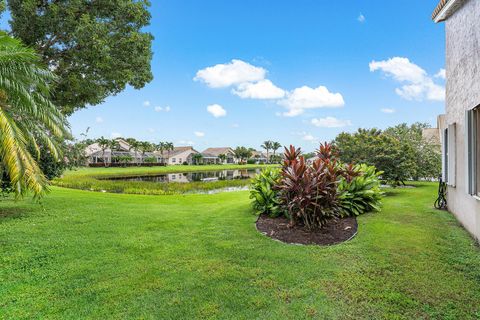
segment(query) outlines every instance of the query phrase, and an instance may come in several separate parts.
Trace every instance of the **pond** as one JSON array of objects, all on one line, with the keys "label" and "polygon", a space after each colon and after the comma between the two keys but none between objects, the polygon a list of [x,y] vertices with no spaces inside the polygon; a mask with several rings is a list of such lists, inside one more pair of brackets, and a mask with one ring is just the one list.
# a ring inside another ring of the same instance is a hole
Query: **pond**
[{"label": "pond", "polygon": [[244,180],[253,178],[256,174],[260,173],[261,169],[242,169],[238,170],[228,170],[206,171],[179,173],[174,173],[154,175],[133,176],[123,177],[114,177],[108,178],[108,180],[123,181],[142,181],[162,183],[175,182],[185,183],[194,182],[207,182],[223,180]]}]

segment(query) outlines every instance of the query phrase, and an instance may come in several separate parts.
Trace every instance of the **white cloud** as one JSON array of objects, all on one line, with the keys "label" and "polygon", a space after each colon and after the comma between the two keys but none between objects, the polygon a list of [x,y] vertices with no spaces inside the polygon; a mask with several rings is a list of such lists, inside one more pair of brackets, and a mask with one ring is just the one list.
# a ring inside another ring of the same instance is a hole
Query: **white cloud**
[{"label": "white cloud", "polygon": [[384,113],[389,113],[387,114],[395,113],[396,111],[395,109],[391,108],[382,108],[380,111]]},{"label": "white cloud", "polygon": [[269,80],[265,79],[266,80],[261,80],[255,83],[242,83],[238,85],[236,89],[232,89],[232,93],[244,99],[248,98],[253,99],[279,99],[285,97],[285,91],[282,89],[276,86]]},{"label": "white cloud", "polygon": [[102,117],[96,117],[95,122],[98,123],[103,123],[104,121]]},{"label": "white cloud", "polygon": [[169,106],[164,107],[158,106],[157,106],[153,109],[157,112],[167,112],[171,111],[171,107]]},{"label": "white cloud", "polygon": [[194,133],[195,136],[200,137],[204,137],[205,135],[205,133],[204,132],[196,131]]},{"label": "white cloud", "polygon": [[194,145],[194,142],[189,140],[179,140],[178,143],[182,145],[186,145],[190,146]]},{"label": "white cloud", "polygon": [[364,23],[366,20],[365,16],[361,13],[360,14],[357,18],[357,19],[360,23]]},{"label": "white cloud", "polygon": [[446,70],[442,68],[442,69],[439,70],[437,74],[435,74],[435,78],[446,79]]},{"label": "white cloud", "polygon": [[226,116],[227,112],[226,111],[221,105],[217,104],[215,104],[207,106],[207,111],[211,114],[216,118],[222,117]]},{"label": "white cloud", "polygon": [[305,109],[342,107],[345,103],[341,93],[332,93],[324,86],[320,86],[316,88],[311,88],[307,86],[302,86],[304,87],[297,88],[287,94],[286,99],[280,100],[278,103],[288,109],[288,112],[282,114],[285,116],[296,116],[304,113]]},{"label": "white cloud", "polygon": [[380,61],[372,61],[369,65],[370,71],[372,72],[380,70],[397,81],[407,83],[401,87],[396,89],[395,92],[404,99],[423,101],[421,100],[443,101],[445,98],[445,88],[442,86],[434,83],[432,77],[428,76],[427,72],[417,65],[409,61],[409,59],[400,57],[395,57],[388,60]]},{"label": "white cloud", "polygon": [[113,139],[117,138],[122,137],[122,134],[118,132],[112,132],[111,134],[111,138],[115,138]]},{"label": "white cloud", "polygon": [[149,107],[151,105],[150,101],[147,100],[143,102],[143,104],[145,107]]},{"label": "white cloud", "polygon": [[352,124],[350,120],[340,120],[333,117],[327,117],[325,118],[313,118],[311,121],[312,124],[318,127],[333,128],[339,128],[348,126],[352,125]]},{"label": "white cloud", "polygon": [[308,141],[313,141],[311,142],[318,140],[315,137],[310,134],[305,134],[302,138],[303,140]]},{"label": "white cloud", "polygon": [[223,64],[218,64],[198,71],[194,80],[197,81],[202,81],[212,88],[221,88],[248,82],[256,82],[264,79],[267,71],[263,68],[254,66],[241,60],[233,59],[231,62]]}]

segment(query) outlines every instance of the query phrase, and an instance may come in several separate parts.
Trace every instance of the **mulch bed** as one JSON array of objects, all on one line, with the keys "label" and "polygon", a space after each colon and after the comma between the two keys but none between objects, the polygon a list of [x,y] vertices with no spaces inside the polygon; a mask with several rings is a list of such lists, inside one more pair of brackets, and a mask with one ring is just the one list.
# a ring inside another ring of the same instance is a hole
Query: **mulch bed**
[{"label": "mulch bed", "polygon": [[269,237],[290,244],[300,244],[309,245],[313,244],[325,246],[336,244],[349,240],[356,235],[358,225],[355,217],[351,217],[340,219],[333,219],[320,230],[310,231],[299,225],[291,227],[288,226],[289,221],[286,217],[271,218],[266,215],[261,215],[258,219],[256,223],[257,230]]}]

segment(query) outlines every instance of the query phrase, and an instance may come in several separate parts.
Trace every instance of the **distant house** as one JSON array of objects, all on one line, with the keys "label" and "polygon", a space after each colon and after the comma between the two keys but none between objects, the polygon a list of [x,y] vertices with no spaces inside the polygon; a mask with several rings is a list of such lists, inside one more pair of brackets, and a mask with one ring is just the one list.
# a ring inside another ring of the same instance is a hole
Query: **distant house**
[{"label": "distant house", "polygon": [[[216,148],[210,148],[206,149],[201,153],[202,157],[203,164],[235,164],[240,161],[236,157],[233,149],[229,147],[218,147]],[[220,155],[226,155],[224,157]]]},{"label": "distant house", "polygon": [[150,152],[142,156],[141,152],[136,152],[132,150],[130,144],[123,139],[119,138],[115,140],[118,142],[118,147],[114,150],[107,148],[103,150],[99,143],[94,143],[86,147],[85,154],[88,160],[88,164],[92,164],[105,163],[109,164],[112,163],[116,163],[120,157],[125,156],[129,156],[133,160],[130,162],[141,163],[142,159],[152,155]]},{"label": "distant house", "polygon": [[446,77],[447,81],[446,100],[446,113],[440,123],[443,158],[443,177],[448,186],[447,194],[448,208],[472,235],[480,241],[480,95],[480,0],[442,0],[435,9],[432,18],[437,23],[445,21],[446,39]]},{"label": "distant house", "polygon": [[268,159],[266,154],[260,151],[253,151],[252,153],[252,157],[251,155],[250,160],[254,160],[257,164],[262,163],[267,163]]},{"label": "distant house", "polygon": [[140,150],[134,150],[126,140],[120,138],[115,140],[118,142],[118,146],[114,151],[107,147],[104,151],[98,143],[94,143],[86,147],[85,151],[88,161],[88,163],[93,165],[102,163],[105,164],[117,163],[123,161],[120,159],[127,157],[131,159],[128,163],[133,164],[142,164],[146,162],[152,163],[174,165],[193,164],[192,156],[198,152],[190,146],[182,147],[174,147],[174,149],[169,152],[165,151],[161,153],[158,151],[142,153]]},{"label": "distant house", "polygon": [[182,147],[174,147],[174,149],[170,151],[163,151],[161,154],[159,151],[155,151],[154,154],[157,159],[157,162],[161,163],[165,163],[169,165],[179,165],[186,164],[190,165],[193,164],[193,155],[200,153],[190,146],[184,146]]}]

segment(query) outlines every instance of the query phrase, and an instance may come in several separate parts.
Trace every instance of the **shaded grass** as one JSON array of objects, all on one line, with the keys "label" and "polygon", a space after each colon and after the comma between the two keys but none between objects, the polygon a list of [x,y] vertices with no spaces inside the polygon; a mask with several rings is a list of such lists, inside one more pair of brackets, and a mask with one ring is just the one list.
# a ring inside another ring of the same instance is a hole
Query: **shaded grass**
[{"label": "shaded grass", "polygon": [[105,180],[109,178],[139,176],[158,175],[172,173],[183,173],[205,171],[247,169],[263,168],[267,165],[207,165],[203,166],[178,166],[156,167],[98,168],[81,168],[77,170],[67,171],[62,177],[53,180],[52,184],[57,186],[92,191],[103,191],[115,193],[141,194],[148,195],[166,195],[199,192],[204,192],[231,187],[243,187],[250,184],[250,179],[240,180],[224,180],[205,182],[198,182],[182,183],[176,182],[162,183],[147,181],[137,181]]},{"label": "shaded grass", "polygon": [[60,318],[65,319],[98,318],[191,319],[204,318],[227,319],[476,319],[480,314],[480,249],[449,213],[432,209],[436,189],[434,184],[423,183],[421,188],[395,190],[395,197],[386,197],[383,212],[359,216],[359,233],[352,241],[332,247],[300,246],[282,244],[260,235],[255,229],[247,192],[227,193],[212,195],[180,195],[169,197],[154,197],[120,194],[105,194],[55,188],[50,196],[43,200],[43,208],[28,201],[0,201],[0,212],[23,212],[19,215],[0,215],[0,318]]}]

